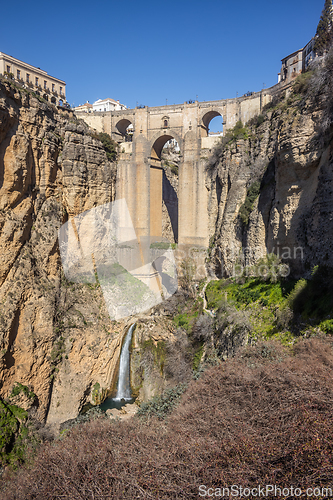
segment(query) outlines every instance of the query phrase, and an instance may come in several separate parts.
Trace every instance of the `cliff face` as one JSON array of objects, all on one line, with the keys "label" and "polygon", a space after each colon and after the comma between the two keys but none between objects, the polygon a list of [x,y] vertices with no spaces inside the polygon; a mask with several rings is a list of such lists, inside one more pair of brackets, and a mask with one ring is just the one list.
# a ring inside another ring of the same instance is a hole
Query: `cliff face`
[{"label": "cliff face", "polygon": [[117,357],[124,325],[111,325],[99,287],[90,285],[69,284],[62,274],[58,244],[58,229],[67,219],[83,211],[113,200],[115,190],[115,165],[108,162],[101,143],[89,135],[87,127],[77,122],[70,112],[56,110],[6,83],[0,83],[0,317],[1,368],[0,373],[1,395],[6,397],[16,381],[30,386],[37,396],[36,407],[37,419],[55,422],[76,416],[81,404],[89,398],[92,385],[97,382],[104,388],[111,381],[115,367],[111,361]]},{"label": "cliff face", "polygon": [[[215,153],[215,159],[207,164],[208,184],[211,194],[211,227],[215,233],[213,249],[211,253],[212,270],[220,276],[229,276],[240,271],[246,265],[251,265],[266,252],[278,254],[290,267],[291,272],[297,275],[305,274],[319,263],[333,266],[332,241],[333,222],[331,212],[333,197],[333,143],[330,129],[323,131],[323,103],[292,91],[289,96],[282,99],[263,115],[260,120],[247,126],[243,135],[218,148]],[[260,191],[248,215],[248,221],[241,220],[240,211],[251,187],[257,181],[260,185]]]}]

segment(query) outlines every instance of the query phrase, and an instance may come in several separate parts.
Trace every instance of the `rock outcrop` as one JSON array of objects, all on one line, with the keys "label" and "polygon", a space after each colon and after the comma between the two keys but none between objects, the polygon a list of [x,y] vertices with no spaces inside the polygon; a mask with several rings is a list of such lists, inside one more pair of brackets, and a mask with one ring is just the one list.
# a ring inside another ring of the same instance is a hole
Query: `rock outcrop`
[{"label": "rock outcrop", "polygon": [[[293,92],[283,98],[272,109],[268,109],[258,121],[249,123],[245,135],[217,149],[214,160],[207,160],[208,185],[211,195],[211,230],[213,235],[211,247],[211,270],[219,276],[229,276],[240,271],[246,265],[253,265],[257,259],[267,252],[278,254],[290,267],[292,273],[297,276],[306,274],[317,264],[333,265],[332,240],[333,222],[331,209],[333,201],[333,144],[331,131],[322,131],[323,112],[320,100],[314,103],[310,97]],[[246,199],[249,190],[255,181],[260,182],[260,192],[245,222],[241,220],[240,210]]]},{"label": "rock outcrop", "polygon": [[107,388],[112,381],[124,328],[123,324],[111,323],[98,285],[69,284],[61,271],[58,241],[58,230],[65,221],[81,212],[114,200],[116,167],[108,161],[102,145],[89,131],[87,126],[77,121],[72,112],[51,107],[11,83],[1,82],[0,87],[0,318],[1,369],[0,373],[1,395],[7,397],[15,382],[25,383],[36,395],[35,410],[38,420],[54,423],[76,416],[81,406],[91,398],[91,389],[97,382],[101,388]]}]

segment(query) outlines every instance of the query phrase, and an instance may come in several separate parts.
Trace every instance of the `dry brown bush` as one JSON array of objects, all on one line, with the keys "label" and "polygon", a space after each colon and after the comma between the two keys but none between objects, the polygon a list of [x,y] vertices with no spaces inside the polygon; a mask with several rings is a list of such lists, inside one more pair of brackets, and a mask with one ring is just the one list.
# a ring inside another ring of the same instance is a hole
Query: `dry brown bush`
[{"label": "dry brown bush", "polygon": [[67,438],[42,447],[32,469],[22,469],[3,484],[0,496],[3,500],[96,499],[198,499],[198,485],[224,487],[236,484],[246,487],[269,484],[300,487],[329,486],[333,481],[332,441],[333,437],[333,391],[332,380],[333,358],[332,343],[327,340],[311,339],[297,343],[292,354],[273,343],[262,344],[254,349],[247,348],[237,357],[206,371],[198,381],[191,383],[179,406],[171,415],[167,423],[151,419],[146,423],[135,418],[128,422],[114,422],[101,419],[73,428]]}]

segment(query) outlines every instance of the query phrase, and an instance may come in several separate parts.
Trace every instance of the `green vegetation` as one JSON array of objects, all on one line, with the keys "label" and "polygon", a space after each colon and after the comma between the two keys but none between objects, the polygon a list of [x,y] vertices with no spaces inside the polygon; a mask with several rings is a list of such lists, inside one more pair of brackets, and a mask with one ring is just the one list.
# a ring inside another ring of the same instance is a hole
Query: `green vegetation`
[{"label": "green vegetation", "polygon": [[201,298],[199,298],[195,301],[190,301],[183,306],[183,311],[178,314],[174,316],[173,320],[175,324],[178,328],[183,328],[187,333],[187,334],[191,335],[193,327],[195,324],[198,317],[202,314],[203,306],[203,302]]},{"label": "green vegetation", "polygon": [[154,416],[161,420],[165,419],[178,404],[179,404],[181,396],[184,392],[186,388],[186,384],[180,384],[173,388],[166,390],[162,395],[153,397],[149,402],[142,403],[139,409],[136,413],[137,417],[144,418],[152,417]]},{"label": "green vegetation", "polygon": [[313,77],[314,72],[312,71],[307,71],[298,75],[294,82],[293,87],[293,93],[297,95],[305,94],[308,90],[311,82],[311,78]]},{"label": "green vegetation", "polygon": [[96,382],[93,387],[92,394],[92,399],[95,405],[99,404],[100,402],[100,384],[97,382]]},{"label": "green vegetation", "polygon": [[55,365],[59,362],[62,361],[62,356],[65,351],[64,337],[63,339],[62,335],[55,343],[51,352],[51,358],[53,365]]},{"label": "green vegetation", "polygon": [[102,132],[98,134],[98,138],[102,143],[108,159],[110,162],[114,162],[117,160],[118,150],[118,144],[114,141],[112,140],[110,135]]},{"label": "green vegetation", "polygon": [[204,351],[204,343],[202,343],[195,353],[193,359],[192,367],[194,372],[196,372],[199,368],[202,358]]},{"label": "green vegetation", "polygon": [[[28,413],[21,408],[15,405],[9,404],[0,399],[0,464],[9,464],[15,468],[19,463],[23,463],[28,457],[28,455],[37,444],[37,439],[32,433],[27,424]],[[13,390],[16,394],[17,389]]]},{"label": "green vegetation", "polygon": [[21,392],[22,393],[31,399],[35,399],[36,395],[26,386],[20,383],[15,383],[15,384],[10,395],[11,398],[14,397],[18,396]]},{"label": "green vegetation", "polygon": [[325,0],[324,6],[317,28],[314,46],[314,50],[320,55],[323,55],[329,49],[332,44],[333,40],[332,15],[332,0]]},{"label": "green vegetation", "polygon": [[179,169],[178,164],[175,163],[168,160],[164,158],[162,160],[162,167],[166,168],[169,167],[173,175],[178,176],[179,172]]},{"label": "green vegetation", "polygon": [[254,202],[259,195],[260,191],[260,181],[256,181],[252,183],[247,192],[246,198],[244,203],[243,204],[240,208],[239,212],[239,216],[242,221],[244,225],[247,225],[249,221],[249,216],[253,209],[253,206]]},{"label": "green vegetation", "polygon": [[166,250],[170,248],[170,243],[166,241],[155,241],[157,242],[153,242],[150,244],[150,248],[161,249]]},{"label": "green vegetation", "polygon": [[245,125],[245,128],[240,120],[239,120],[234,127],[230,130],[228,130],[222,140],[223,144],[228,144],[237,142],[238,140],[247,139],[248,139],[249,135],[249,131],[247,127]]},{"label": "green vegetation", "polygon": [[[331,317],[333,306],[333,271],[325,267],[316,267],[312,274],[311,279],[289,280],[280,277],[276,271],[270,271],[268,266],[268,272],[263,276],[244,276],[239,279],[227,279],[216,281],[211,281],[206,288],[208,307],[216,312],[216,318],[228,316],[229,322],[222,322],[223,328],[235,321],[246,323],[246,318],[242,318],[233,312],[233,308],[246,313],[250,325],[250,336],[254,339],[267,339],[273,337],[287,343],[306,332],[313,329],[316,325],[325,333],[333,333],[333,321]],[[265,259],[267,265],[271,264],[274,269],[280,263],[269,256]],[[221,327],[221,319],[220,326],[216,320],[216,327]]]},{"label": "green vegetation", "polygon": [[29,89],[23,87],[23,82],[21,79],[20,83],[15,80],[14,79],[14,75],[11,73],[4,72],[4,76],[0,77],[0,81],[7,83],[11,87],[17,91],[21,96],[24,94],[33,96],[35,98],[42,103],[54,109],[55,109],[55,105],[54,104],[50,102],[45,100],[40,94],[35,92],[29,88]]},{"label": "green vegetation", "polygon": [[178,165],[177,165],[173,163],[171,163],[170,166],[171,172],[176,176],[180,175],[179,174],[179,169]]},{"label": "green vegetation", "polygon": [[265,121],[265,117],[263,114],[259,114],[261,115],[255,116],[249,120],[246,124],[247,127],[251,126],[255,126],[257,128]]}]

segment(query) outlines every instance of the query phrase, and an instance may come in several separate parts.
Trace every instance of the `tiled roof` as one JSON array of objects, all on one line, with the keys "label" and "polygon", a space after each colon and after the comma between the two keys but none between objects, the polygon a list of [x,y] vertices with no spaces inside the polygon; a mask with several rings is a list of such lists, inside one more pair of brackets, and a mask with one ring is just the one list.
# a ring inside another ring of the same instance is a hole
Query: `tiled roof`
[{"label": "tiled roof", "polygon": [[113,103],[117,104],[117,101],[113,100],[115,99],[109,98],[105,98],[107,99],[98,100],[93,103],[96,104],[100,104],[105,103],[109,101],[111,101]]}]

